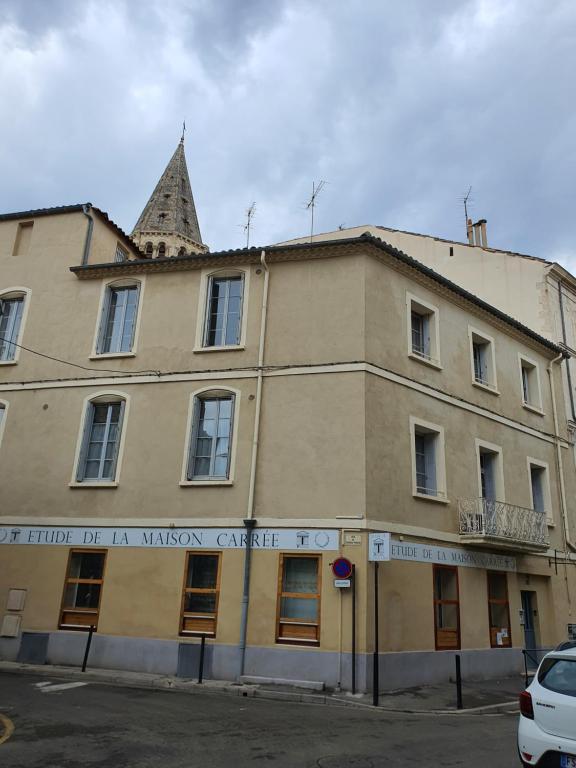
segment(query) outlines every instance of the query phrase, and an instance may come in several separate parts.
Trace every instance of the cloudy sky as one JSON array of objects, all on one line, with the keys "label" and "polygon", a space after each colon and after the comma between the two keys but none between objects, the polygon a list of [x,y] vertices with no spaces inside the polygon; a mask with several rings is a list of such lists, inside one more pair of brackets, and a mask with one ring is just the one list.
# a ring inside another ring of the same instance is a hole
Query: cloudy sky
[{"label": "cloudy sky", "polygon": [[488,218],[489,244],[558,260],[576,271],[575,209],[576,161],[576,3],[572,0],[178,0],[0,0],[0,212],[89,201],[107,211],[120,226],[130,231],[180,138],[182,121],[186,119],[186,152],[203,238],[214,249],[242,246],[244,209],[255,200],[257,208],[252,244],[264,244],[305,234],[310,225],[305,206],[313,181],[327,180],[317,208],[317,231],[373,223],[461,240],[464,235],[463,194],[472,186],[472,216]]}]

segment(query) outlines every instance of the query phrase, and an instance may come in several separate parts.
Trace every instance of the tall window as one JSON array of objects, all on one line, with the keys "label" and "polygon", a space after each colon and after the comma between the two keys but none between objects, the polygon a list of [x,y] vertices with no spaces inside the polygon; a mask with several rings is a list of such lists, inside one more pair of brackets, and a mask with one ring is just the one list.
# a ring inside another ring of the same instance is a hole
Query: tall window
[{"label": "tall window", "polygon": [[497,468],[498,454],[493,452],[481,449],[480,454],[480,471],[481,493],[482,498],[491,501],[496,500],[497,486]]},{"label": "tall window", "polygon": [[70,553],[65,581],[59,627],[70,629],[85,629],[91,625],[97,627],[98,622],[106,554],[106,550],[72,550]]},{"label": "tall window", "polygon": [[536,511],[546,515],[548,522],[552,522],[552,507],[547,464],[538,460],[528,458],[528,466],[530,478],[530,484],[532,507]]},{"label": "tall window", "polygon": [[411,294],[407,294],[407,299],[409,326],[409,351],[410,356],[440,369],[439,311],[435,306]]},{"label": "tall window", "polygon": [[491,647],[511,647],[511,636],[507,581],[506,573],[487,572],[488,588],[488,600]]},{"label": "tall window", "polygon": [[159,242],[158,247],[158,258],[165,258],[166,256],[166,246],[165,242]]},{"label": "tall window", "polygon": [[124,262],[128,260],[128,251],[122,246],[118,243],[116,247],[115,262]]},{"label": "tall window", "polygon": [[83,439],[77,472],[77,482],[113,482],[115,479],[125,403],[123,400],[112,402],[90,402],[87,409]]},{"label": "tall window", "polygon": [[542,407],[538,367],[536,363],[521,356],[520,357],[520,368],[523,405],[530,409],[541,411]]},{"label": "tall window", "polygon": [[319,645],[320,635],[320,556],[295,556],[281,555],[277,615],[277,642],[312,645]]},{"label": "tall window", "polygon": [[415,353],[424,357],[430,357],[430,347],[429,316],[417,313],[413,310],[411,314],[412,351]]},{"label": "tall window", "polygon": [[153,243],[149,241],[148,241],[145,246],[145,253],[147,257],[152,258],[153,254]]},{"label": "tall window", "polygon": [[187,556],[186,573],[183,596],[180,634],[194,635],[203,634],[210,636],[215,636],[217,619],[219,594],[220,554],[199,553],[189,552]]},{"label": "tall window", "polygon": [[187,476],[187,480],[221,480],[229,478],[230,466],[234,403],[234,395],[213,397],[203,397],[195,399],[194,413]]},{"label": "tall window", "polygon": [[0,361],[13,361],[16,356],[17,346],[22,317],[24,306],[24,296],[16,296],[8,298],[0,298]]},{"label": "tall window", "polygon": [[241,275],[228,277],[219,277],[213,276],[209,279],[204,341],[203,346],[209,347],[239,345],[240,341],[244,282]]},{"label": "tall window", "polygon": [[495,359],[494,342],[492,338],[470,328],[469,332],[471,347],[472,364],[473,382],[478,385],[489,389],[498,394],[497,389]]},{"label": "tall window", "polygon": [[102,319],[97,350],[99,354],[131,352],[133,347],[135,329],[139,295],[139,285],[129,286],[111,286],[107,289],[104,302]]},{"label": "tall window", "polygon": [[446,500],[446,478],[444,448],[444,428],[410,417],[410,424],[412,440],[413,460],[412,472],[413,494],[426,496],[438,500]]},{"label": "tall window", "polygon": [[460,645],[459,591],[458,590],[458,572],[456,567],[433,565],[434,592],[435,628],[435,642],[437,650],[458,649]]}]

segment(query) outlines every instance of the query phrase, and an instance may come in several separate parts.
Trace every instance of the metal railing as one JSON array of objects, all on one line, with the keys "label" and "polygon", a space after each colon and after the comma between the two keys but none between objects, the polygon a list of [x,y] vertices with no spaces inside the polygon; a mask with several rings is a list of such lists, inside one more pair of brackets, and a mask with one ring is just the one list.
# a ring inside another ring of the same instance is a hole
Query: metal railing
[{"label": "metal railing", "polygon": [[458,502],[459,524],[459,532],[461,536],[482,538],[486,538],[524,545],[531,545],[537,548],[546,547],[549,543],[546,514],[538,511],[503,502],[481,498],[460,498]]}]

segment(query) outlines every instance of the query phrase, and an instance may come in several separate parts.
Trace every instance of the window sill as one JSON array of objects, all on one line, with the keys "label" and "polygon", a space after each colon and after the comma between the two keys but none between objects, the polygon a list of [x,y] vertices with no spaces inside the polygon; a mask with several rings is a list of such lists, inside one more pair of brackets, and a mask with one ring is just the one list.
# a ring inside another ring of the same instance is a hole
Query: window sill
[{"label": "window sill", "polygon": [[413,498],[444,504],[449,504],[450,500],[447,497],[443,496],[427,494],[417,492],[413,492]]},{"label": "window sill", "polygon": [[202,480],[182,481],[179,483],[180,487],[201,486],[232,486],[234,483],[234,479],[222,480],[214,479],[216,480]]},{"label": "window sill", "polygon": [[238,345],[226,345],[218,346],[196,347],[193,348],[193,353],[208,353],[212,352],[235,351],[241,351],[245,349],[245,344],[240,344]]},{"label": "window sill", "polygon": [[545,415],[544,411],[540,408],[536,406],[530,404],[526,402],[522,403],[524,409],[543,417]]},{"label": "window sill", "polygon": [[475,380],[472,381],[473,386],[474,386],[496,396],[500,396],[500,393],[497,388],[488,384],[485,384]]},{"label": "window sill", "polygon": [[108,353],[96,354],[90,355],[89,359],[92,360],[122,358],[132,358],[136,356],[136,352],[120,352],[116,353]]},{"label": "window sill", "polygon": [[10,366],[17,365],[19,361],[15,360],[6,360],[4,361],[0,361],[0,366]]},{"label": "window sill", "polygon": [[89,481],[85,482],[73,482],[69,483],[69,488],[115,488],[120,484],[116,481],[112,482],[92,482]]},{"label": "window sill", "polygon": [[424,357],[412,351],[408,353],[409,358],[423,364],[438,370],[444,369],[440,362],[435,360]]},{"label": "window sill", "polygon": [[548,528],[556,528],[556,523],[555,521],[551,519],[547,519],[546,522]]}]

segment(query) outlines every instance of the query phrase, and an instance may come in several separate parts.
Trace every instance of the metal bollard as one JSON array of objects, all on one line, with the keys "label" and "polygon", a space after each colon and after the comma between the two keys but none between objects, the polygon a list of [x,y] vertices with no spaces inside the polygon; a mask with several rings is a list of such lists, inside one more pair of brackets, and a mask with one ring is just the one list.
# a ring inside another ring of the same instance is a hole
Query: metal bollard
[{"label": "metal bollard", "polygon": [[199,664],[198,681],[199,684],[202,684],[203,680],[203,671],[205,650],[205,646],[206,636],[202,635],[201,639],[200,652]]},{"label": "metal bollard", "polygon": [[90,650],[91,642],[92,642],[92,638],[95,628],[93,625],[90,625],[88,635],[85,651],[82,667],[82,672],[86,671],[87,662]]},{"label": "metal bollard", "polygon": [[456,676],[457,698],[457,709],[463,709],[462,692],[461,663],[460,654],[456,654],[455,658],[456,666]]}]

